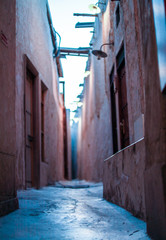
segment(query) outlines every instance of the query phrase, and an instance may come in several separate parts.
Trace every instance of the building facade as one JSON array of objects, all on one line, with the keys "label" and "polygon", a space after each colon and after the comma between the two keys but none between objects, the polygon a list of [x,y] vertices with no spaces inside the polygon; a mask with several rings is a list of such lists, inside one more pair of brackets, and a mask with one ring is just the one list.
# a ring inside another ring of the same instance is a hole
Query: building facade
[{"label": "building facade", "polygon": [[63,77],[60,60],[57,56],[58,48],[56,38],[56,33],[53,27],[49,8],[47,0],[33,0],[27,1],[21,0],[1,1],[0,6],[1,15],[0,28],[1,34],[0,51],[1,77],[2,85],[0,97],[1,97],[0,134],[0,156],[1,154],[0,163],[0,192],[1,210],[6,206],[6,210],[2,211],[1,215],[13,210],[18,207],[18,202],[16,196],[16,189],[32,187],[39,188],[55,182],[64,178],[64,153],[63,118],[64,106],[63,101],[59,93],[59,77]]},{"label": "building facade", "polygon": [[[161,49],[156,38],[158,37],[157,30],[154,24],[154,18],[155,14],[162,16],[165,24],[166,14],[166,1],[158,1],[159,7],[155,6],[155,1],[150,2],[146,1],[142,4],[141,0],[139,6],[141,12],[149,9],[148,14],[142,16],[141,27],[142,33],[143,47],[145,83],[145,100],[146,104],[145,113],[145,169],[144,177],[145,185],[145,194],[147,229],[148,232],[153,239],[166,239],[166,78],[165,81],[165,85],[161,85],[162,76],[159,70],[161,66],[157,55],[159,50],[161,50],[165,60],[164,67],[166,63],[166,28],[161,32],[160,39],[165,38]],[[166,76],[166,68],[165,67],[163,73],[164,79]],[[162,19],[161,17],[159,24],[161,30]],[[156,11],[160,8],[160,12]],[[165,5],[165,12],[164,9],[164,3]],[[153,9],[151,8],[153,3]]]},{"label": "building facade", "polygon": [[[102,6],[102,11],[96,19],[94,33],[91,43],[93,50],[102,50],[107,54],[107,58],[97,57],[90,53],[89,62],[90,77],[85,78],[84,103],[79,129],[78,152],[78,177],[93,181],[103,181],[104,190],[103,195],[107,200],[119,205],[130,211],[134,215],[147,221],[147,229],[149,234],[155,239],[165,239],[166,220],[165,183],[166,144],[165,137],[165,93],[160,88],[156,40],[156,34],[154,24],[154,19],[152,5],[152,1],[145,1],[123,0],[119,1],[105,1],[105,6]],[[164,0],[162,4],[164,11]]]},{"label": "building facade", "polygon": [[55,33],[52,24],[49,8],[47,1],[31,1],[31,5],[29,1],[16,1],[16,130],[17,134],[16,139],[17,158],[16,163],[16,183],[19,188],[33,186],[38,188],[63,177],[63,119],[63,104],[60,100],[58,86],[58,73],[61,73],[58,69],[57,59],[53,57],[53,52],[56,47]]},{"label": "building facade", "polygon": [[15,36],[16,32],[15,21],[16,18],[15,13],[15,1],[5,0],[0,2],[0,60],[0,80],[1,84],[0,93],[0,149],[0,215],[4,215],[10,211],[18,208],[18,201],[16,195],[15,173],[16,153],[16,141],[15,143],[16,135],[15,107],[15,67],[16,51],[15,53],[16,45],[16,41]]}]

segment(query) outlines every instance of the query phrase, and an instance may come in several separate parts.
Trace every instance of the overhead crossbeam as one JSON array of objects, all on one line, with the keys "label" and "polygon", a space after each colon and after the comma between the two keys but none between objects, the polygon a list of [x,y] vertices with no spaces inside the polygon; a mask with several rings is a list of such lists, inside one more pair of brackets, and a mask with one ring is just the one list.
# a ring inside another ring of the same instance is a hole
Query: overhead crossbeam
[{"label": "overhead crossbeam", "polygon": [[77,56],[84,57],[88,57],[89,53],[91,49],[90,47],[84,48],[79,47],[81,48],[69,48],[63,47],[61,48],[60,49],[60,56],[61,58],[65,58],[67,56],[65,55],[72,56]]},{"label": "overhead crossbeam", "polygon": [[76,22],[75,28],[93,28],[94,26],[94,22],[78,22],[77,24]]},{"label": "overhead crossbeam", "polygon": [[90,17],[98,17],[98,14],[94,14],[80,13],[73,13],[73,16],[77,16]]}]

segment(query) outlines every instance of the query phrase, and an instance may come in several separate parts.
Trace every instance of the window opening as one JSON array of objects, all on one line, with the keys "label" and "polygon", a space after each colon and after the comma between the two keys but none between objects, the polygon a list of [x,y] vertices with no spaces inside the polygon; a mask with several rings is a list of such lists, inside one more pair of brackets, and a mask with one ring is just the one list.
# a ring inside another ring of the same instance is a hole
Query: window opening
[{"label": "window opening", "polygon": [[120,20],[120,10],[119,3],[116,10],[116,29],[118,27]]},{"label": "window opening", "polygon": [[117,56],[117,64],[118,82],[118,87],[119,105],[119,116],[120,124],[119,122],[121,145],[121,149],[128,146],[129,144],[129,131],[128,112],[128,106],[127,97],[126,78],[125,64],[124,51],[124,46],[122,46]]}]

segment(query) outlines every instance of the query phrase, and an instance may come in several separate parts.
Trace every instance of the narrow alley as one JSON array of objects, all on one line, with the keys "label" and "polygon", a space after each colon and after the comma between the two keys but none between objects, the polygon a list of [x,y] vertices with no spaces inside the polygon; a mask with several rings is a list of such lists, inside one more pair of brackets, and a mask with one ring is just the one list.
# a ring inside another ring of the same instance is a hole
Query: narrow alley
[{"label": "narrow alley", "polygon": [[0,240],[136,240],[166,240],[166,23],[166,0],[89,0],[0,0]]},{"label": "narrow alley", "polygon": [[146,234],[146,223],[133,216],[125,210],[104,200],[102,196],[102,185],[100,184],[88,183],[83,181],[84,185],[70,182],[70,186],[66,184],[58,184],[55,186],[46,187],[39,190],[31,189],[24,191],[19,191],[18,196],[20,207],[18,210],[4,217],[0,218],[0,239],[3,240],[31,240],[29,239],[38,240],[118,240],[141,240],[150,239]]}]

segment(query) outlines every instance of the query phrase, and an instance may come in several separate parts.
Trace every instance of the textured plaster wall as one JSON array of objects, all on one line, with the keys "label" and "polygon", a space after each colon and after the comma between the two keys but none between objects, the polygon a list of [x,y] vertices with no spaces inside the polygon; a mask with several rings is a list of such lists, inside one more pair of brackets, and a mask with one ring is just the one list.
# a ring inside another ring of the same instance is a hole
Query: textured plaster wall
[{"label": "textured plaster wall", "polygon": [[[139,18],[137,8],[133,0],[129,0],[127,1],[121,1],[120,3],[116,3],[109,2],[106,11],[103,16],[103,34],[104,42],[114,42],[114,47],[105,46],[104,50],[108,53],[108,57],[105,61],[106,67],[106,79],[107,89],[109,89],[109,76],[111,72],[112,67],[114,66],[115,72],[115,77],[117,74],[116,57],[123,43],[124,44],[125,54],[125,59],[127,94],[128,108],[129,128],[130,144],[136,141],[140,138],[144,136],[143,127],[144,105],[144,100],[143,71],[142,48],[142,43],[139,31]],[[120,8],[120,22],[117,28],[116,25],[116,11],[118,4]],[[117,107],[117,120],[119,123],[119,111]],[[118,91],[116,93],[116,101],[118,106]],[[115,78],[115,88],[118,90],[118,86]],[[138,132],[142,132],[141,133],[138,138]],[[118,136],[119,134],[119,125],[118,127]],[[139,118],[140,122],[138,123]]]},{"label": "textured plaster wall", "polygon": [[131,212],[137,217],[145,219],[146,213],[145,208],[144,185],[144,177],[145,161],[144,163],[145,155],[145,150],[144,139],[138,142],[133,144],[109,158],[104,162],[103,186],[104,186],[103,194],[104,198],[111,202],[115,203]]},{"label": "textured plaster wall", "polygon": [[17,146],[17,161],[16,168],[17,178],[16,178],[18,187],[24,187],[25,181],[25,144],[24,139],[25,135],[24,128],[24,82],[25,84],[24,73],[25,69],[24,62],[24,54],[26,54],[28,58],[34,66],[38,72],[39,86],[43,82],[47,88],[45,96],[45,163],[42,162],[40,168],[41,174],[40,185],[42,186],[50,182],[54,181],[63,177],[62,170],[63,157],[62,152],[63,145],[62,130],[62,108],[60,107],[60,103],[58,89],[58,78],[56,65],[52,56],[53,46],[52,44],[50,30],[47,17],[46,2],[45,0],[31,0],[27,1],[21,0],[17,0],[16,3],[16,116],[16,124],[17,136],[16,140]]},{"label": "textured plaster wall", "polygon": [[0,216],[4,215],[18,208],[18,202],[16,198],[15,172],[16,151],[15,150],[16,133],[15,128],[16,124],[15,119],[15,10],[15,1],[6,0],[2,0],[0,3],[0,81],[1,85],[0,90]]},{"label": "textured plaster wall", "polygon": [[[15,103],[14,105],[15,97],[15,1],[8,1],[2,0],[0,3],[0,32],[1,36],[0,41],[0,78],[1,82],[0,95],[0,153],[0,200],[4,198],[9,198],[15,195],[15,159],[16,152],[15,151],[15,139],[16,135],[15,126]],[[3,36],[6,38],[7,44],[4,43]]]},{"label": "textured plaster wall", "polygon": [[[103,14],[100,14],[95,23],[95,32],[91,41],[93,49],[99,49],[102,44],[105,43],[114,42],[114,47],[103,46],[102,50],[106,52],[108,56],[107,58],[98,60],[95,56],[91,55],[90,64],[91,75],[85,79],[85,90],[84,105],[82,111],[81,127],[80,134],[80,149],[78,152],[78,162],[80,166],[78,166],[79,171],[82,178],[93,179],[97,180],[102,179],[102,168],[104,159],[113,153],[112,140],[111,108],[110,95],[110,75],[113,65],[115,70],[115,88],[118,89],[116,78],[117,74],[116,57],[123,43],[125,50],[126,71],[127,93],[128,106],[129,126],[130,144],[138,140],[144,136],[143,128],[144,128],[143,118],[144,114],[144,99],[143,76],[139,73],[142,71],[141,50],[139,42],[140,38],[137,25],[138,17],[135,18],[136,8],[132,0],[115,3],[109,1]],[[120,133],[119,120],[118,97],[118,91],[116,91],[117,119],[118,149],[120,149]],[[115,13],[119,3],[120,9],[120,22],[118,27],[116,27],[116,17]]]},{"label": "textured plaster wall", "polygon": [[[84,106],[83,104],[81,123],[79,128],[78,173],[79,177],[96,181],[103,180],[104,188],[104,197],[108,200],[113,202],[129,210],[135,215],[145,219],[144,180],[143,182],[144,171],[145,151],[144,140],[137,143],[134,142],[144,137],[144,124],[143,120],[144,112],[144,72],[142,54],[140,28],[140,22],[137,7],[134,1],[129,0],[114,3],[109,1],[104,13],[99,16],[96,20],[95,34],[92,39],[93,49],[98,49],[104,43],[114,42],[114,46],[103,46],[102,50],[106,52],[108,56],[107,58],[98,60],[92,54],[90,60],[90,67],[91,75],[85,79]],[[120,141],[119,110],[118,94],[117,67],[116,56],[124,43],[125,55],[126,77],[127,97],[128,105],[129,127],[130,144],[132,145],[112,156],[113,152],[112,139],[111,107],[110,90],[110,74],[113,67],[115,76],[114,79],[115,91],[117,122],[118,149],[121,150]],[[120,23],[116,28],[116,11],[118,4],[120,9]],[[104,161],[107,157],[108,161]]]},{"label": "textured plaster wall", "polygon": [[[141,22],[141,34],[143,45],[143,53],[145,80],[145,99],[146,103],[145,110],[145,139],[146,149],[145,154],[146,158],[145,165],[145,197],[146,203],[147,225],[147,230],[150,235],[153,239],[166,239],[166,182],[165,178],[166,174],[165,170],[166,168],[166,95],[160,91],[160,82],[158,69],[157,52],[153,15],[151,1],[137,1],[140,10]],[[146,14],[142,14],[143,11]]]},{"label": "textured plaster wall", "polygon": [[125,49],[126,53],[125,53],[127,65],[126,63],[126,71],[127,81],[128,89],[127,87],[128,101],[129,122],[130,136],[130,143],[134,142],[136,139],[136,132],[134,132],[134,124],[143,113],[144,115],[144,98],[143,75],[143,71],[142,46],[142,41],[141,41],[139,25],[138,10],[135,1],[131,0],[130,0],[123,4],[123,10],[125,34]]},{"label": "textured plaster wall", "polygon": [[[106,50],[108,54],[108,61],[106,61],[107,77],[109,75],[114,64],[115,76],[114,81],[116,92],[115,96],[117,105],[118,107],[118,96],[117,69],[116,57],[123,43],[124,44],[125,56],[126,81],[127,95],[128,109],[129,131],[130,143],[132,145],[114,155],[104,162],[104,172],[103,176],[104,192],[104,197],[109,200],[127,209],[137,216],[145,219],[146,215],[145,209],[144,190],[144,183],[143,178],[144,174],[145,148],[143,139],[140,143],[133,143],[145,136],[144,135],[144,124],[143,120],[144,116],[144,87],[143,83],[144,79],[144,74],[142,54],[141,39],[139,31],[140,23],[137,6],[136,6],[134,1],[130,0],[108,5],[108,8],[111,14],[110,17],[106,10],[103,21],[107,23],[110,21],[110,26],[112,26],[114,30],[109,30],[108,26],[104,31],[105,41],[114,40],[114,47],[110,49],[107,46]],[[116,11],[118,4],[120,8],[120,22],[117,28],[116,24]],[[120,149],[120,129],[119,124],[117,124],[118,142],[118,146]],[[117,123],[119,123],[119,109],[117,108]]]},{"label": "textured plaster wall", "polygon": [[[110,112],[109,99],[105,85],[105,74],[104,61],[103,59],[99,60],[95,57],[91,55],[90,59],[91,63],[90,69],[91,73],[90,76],[85,79],[84,100],[84,104],[82,110],[82,115],[80,127],[79,131],[78,152],[78,177],[83,179],[95,181],[101,181],[103,176],[103,160],[111,155],[112,149],[111,136]],[[93,49],[98,49],[103,42],[102,37],[102,15],[96,21],[96,25],[95,32],[93,40],[92,38]]]}]

